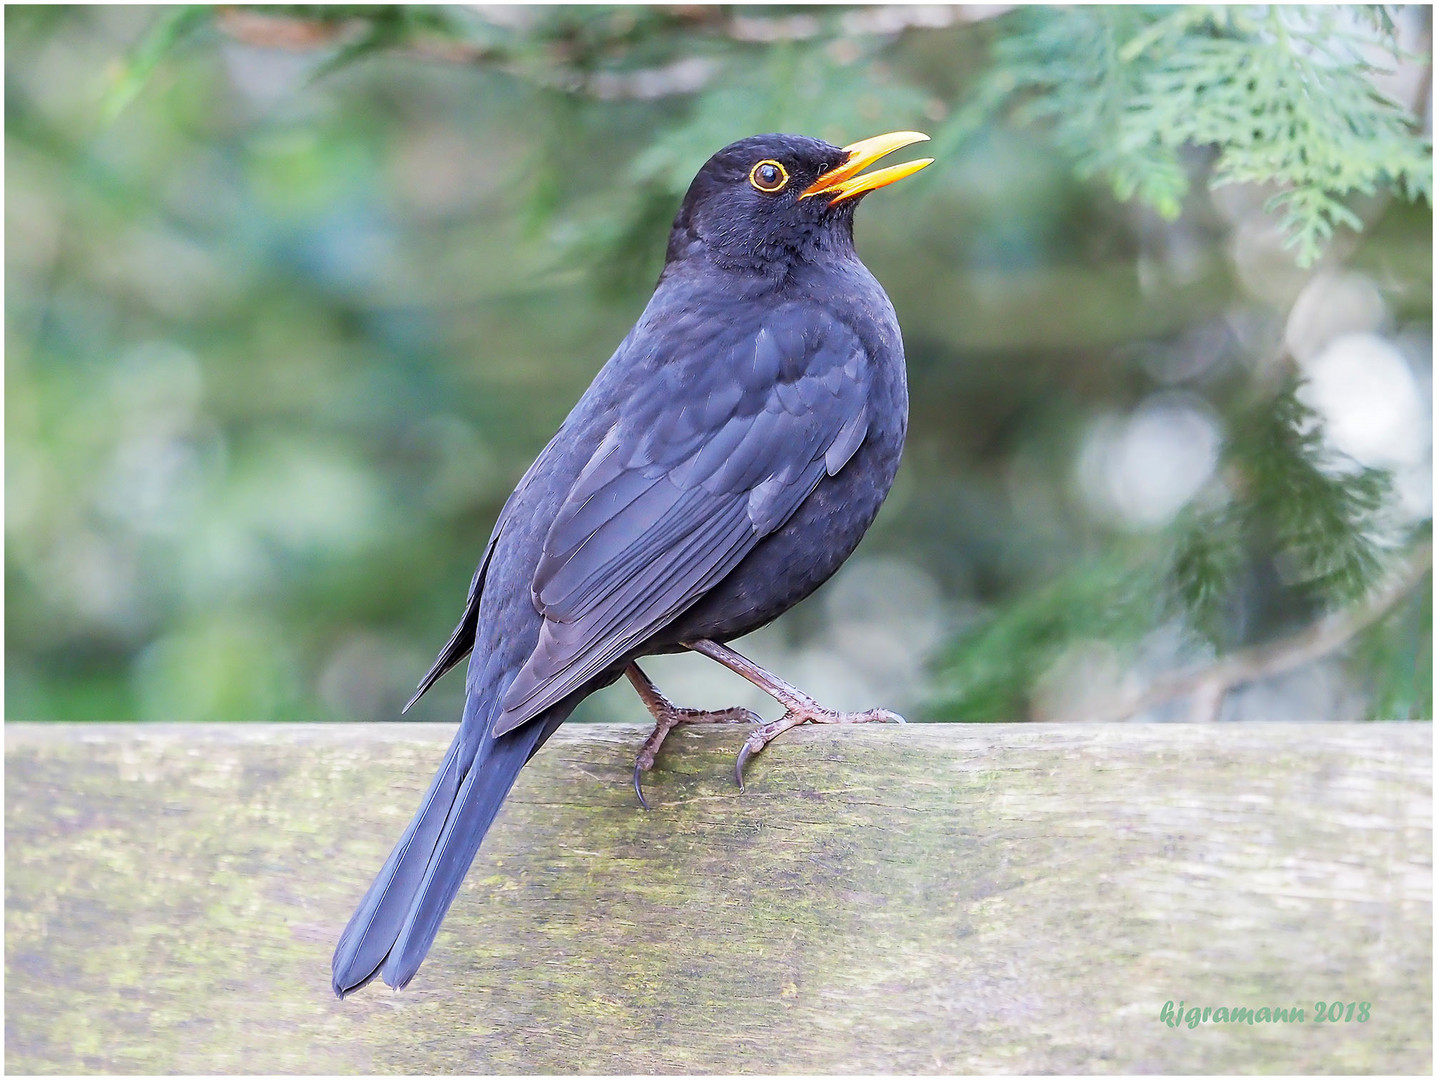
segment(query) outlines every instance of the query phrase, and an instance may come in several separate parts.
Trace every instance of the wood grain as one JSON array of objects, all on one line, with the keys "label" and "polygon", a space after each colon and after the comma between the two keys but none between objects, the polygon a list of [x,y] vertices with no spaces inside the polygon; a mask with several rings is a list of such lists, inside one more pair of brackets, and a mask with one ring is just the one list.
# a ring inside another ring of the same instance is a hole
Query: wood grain
[{"label": "wood grain", "polygon": [[[341,1003],[329,993],[329,956],[340,928],[410,815],[451,733],[431,725],[10,725],[6,727],[6,1068],[12,1072],[228,1073],[1337,1072],[1431,1073],[1431,730],[1429,725],[939,725],[793,731],[753,762],[746,797],[731,786],[740,729],[676,731],[645,786],[654,810],[640,811],[628,783],[640,727],[567,726],[522,774],[413,986],[401,994],[373,986]],[[1305,1008],[1306,1023],[1167,1027],[1158,1017],[1165,1001],[1201,1006]],[[1314,1023],[1316,1001],[1370,1001],[1369,1022]]]}]

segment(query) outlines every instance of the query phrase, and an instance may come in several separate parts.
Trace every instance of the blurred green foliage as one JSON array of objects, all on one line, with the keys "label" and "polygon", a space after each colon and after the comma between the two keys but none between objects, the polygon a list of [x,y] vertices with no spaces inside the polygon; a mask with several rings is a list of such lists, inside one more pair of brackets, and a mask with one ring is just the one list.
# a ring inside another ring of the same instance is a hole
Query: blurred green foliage
[{"label": "blurred green foliage", "polygon": [[1074,158],[1081,174],[1108,176],[1119,199],[1139,197],[1170,219],[1179,216],[1190,180],[1180,156],[1189,147],[1211,148],[1210,184],[1251,183],[1282,185],[1269,202],[1302,266],[1317,260],[1338,225],[1361,229],[1362,219],[1344,204],[1351,195],[1396,186],[1406,198],[1432,200],[1431,142],[1409,110],[1379,89],[1369,77],[1399,57],[1396,27],[1386,10],[1301,5],[1256,7],[1187,5],[1172,7],[1033,7],[1018,14],[1016,29],[1000,41],[978,101],[1028,95],[1020,110],[1030,120],[1051,121],[1058,143]]},{"label": "blurred green foliage", "polygon": [[[783,620],[770,643],[803,671],[836,654],[869,680],[851,691],[937,719],[1050,717],[1084,670],[1113,682],[1273,640],[1361,597],[1430,532],[1430,134],[1429,9],[1030,8],[1005,13],[947,8],[200,7],[7,9],[6,704],[14,719],[389,719],[448,632],[498,506],[648,298],[677,199],[709,152],[757,130],[803,131],[840,143],[899,127],[931,131],[939,161],[921,176],[868,201],[859,216],[859,248],[894,300],[905,331],[914,401],[909,450],[890,504],[841,579]],[[1430,579],[1324,667],[1322,702],[1282,683],[1262,715],[1431,716]],[[1367,428],[1318,401],[1341,367],[1343,341],[1377,374]],[[1360,438],[1413,410],[1428,431],[1425,445]],[[411,715],[449,720],[460,689],[449,679]],[[932,634],[883,600],[901,594],[932,609]],[[599,695],[583,716],[633,719],[618,699]]]}]

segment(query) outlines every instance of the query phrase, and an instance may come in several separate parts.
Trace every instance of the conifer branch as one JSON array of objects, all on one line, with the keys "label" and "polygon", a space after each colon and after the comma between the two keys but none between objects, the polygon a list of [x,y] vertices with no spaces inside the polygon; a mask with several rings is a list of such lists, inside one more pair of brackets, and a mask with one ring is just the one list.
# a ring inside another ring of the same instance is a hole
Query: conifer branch
[{"label": "conifer branch", "polygon": [[[806,14],[775,17],[746,14],[730,15],[720,9],[673,9],[676,15],[732,42],[751,45],[806,41],[827,37],[894,37],[910,29],[940,29],[962,22],[978,22],[1004,12],[1008,5],[966,7],[949,5],[894,5],[850,10],[833,19]],[[215,9],[217,27],[233,40],[258,47],[303,52],[339,47],[342,56],[365,47],[375,36],[374,20],[363,15],[327,19],[285,10],[274,11],[242,5],[227,5]],[[697,92],[709,84],[722,66],[714,60],[700,57],[679,58],[671,63],[627,71],[581,71],[555,55],[546,83],[601,100],[648,100]],[[376,43],[397,54],[455,64],[493,64],[505,69],[520,59],[505,47],[432,32],[407,32],[400,38]],[[526,66],[525,73],[533,77],[536,71]],[[481,7],[481,14],[494,13]]]},{"label": "conifer branch", "polygon": [[1430,543],[1422,545],[1385,587],[1374,592],[1365,602],[1331,615],[1283,639],[1235,652],[1209,665],[1159,676],[1147,687],[1106,713],[1090,718],[1122,720],[1183,698],[1191,698],[1190,720],[1215,721],[1227,694],[1241,686],[1287,673],[1332,654],[1384,617],[1424,581],[1432,567],[1432,549]]}]

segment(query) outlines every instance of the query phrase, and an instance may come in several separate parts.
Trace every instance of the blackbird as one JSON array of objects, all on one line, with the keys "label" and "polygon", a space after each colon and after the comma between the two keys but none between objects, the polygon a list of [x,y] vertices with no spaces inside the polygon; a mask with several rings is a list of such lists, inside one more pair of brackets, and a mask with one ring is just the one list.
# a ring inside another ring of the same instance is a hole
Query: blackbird
[{"label": "blackbird", "polygon": [[[899,327],[890,300],[854,251],[853,211],[863,195],[926,167],[928,158],[863,173],[882,156],[928,136],[897,131],[840,148],[814,138],[780,134],[747,137],[720,150],[699,170],[677,212],[656,289],[643,314],[507,499],[472,580],[462,619],[409,704],[470,653],[461,726],[415,816],[341,935],[332,961],[333,989],[340,998],[378,976],[397,989],[411,981],[516,775],[585,696],[627,675],[657,723],[634,765],[635,789],[646,808],[640,782],[672,727],[690,723],[753,722],[734,769],[741,789],[746,759],[796,724],[902,721],[884,709],[851,714],[831,711],[723,644],[771,621],[826,581],[853,551],[879,510],[895,476],[907,427],[907,388]],[[755,683],[787,708],[782,718],[767,724],[745,708],[708,712],[677,707],[637,668],[636,658],[687,649],[710,657]]]}]

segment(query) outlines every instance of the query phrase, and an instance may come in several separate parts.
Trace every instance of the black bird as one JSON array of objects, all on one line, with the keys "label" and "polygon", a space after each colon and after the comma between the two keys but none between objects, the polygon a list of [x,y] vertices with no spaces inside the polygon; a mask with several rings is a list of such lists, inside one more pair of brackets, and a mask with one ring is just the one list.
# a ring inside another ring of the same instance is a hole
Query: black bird
[{"label": "black bird", "polygon": [[[852,215],[862,195],[920,170],[931,158],[862,173],[882,156],[928,136],[899,131],[840,148],[813,138],[774,134],[745,138],[718,151],[696,175],[675,218],[662,274],[646,310],[508,498],[473,578],[463,618],[409,704],[470,653],[462,724],[418,811],[343,932],[333,959],[333,988],[340,998],[379,975],[392,987],[404,987],[416,973],[495,815],[521,769],[585,696],[627,674],[657,723],[633,770],[636,792],[669,729],[683,723],[756,722],[735,763],[740,788],[744,762],[782,731],[799,724],[902,720],[884,709],[846,715],[828,709],[722,644],[763,626],[811,593],[840,567],[873,521],[896,473],[907,426],[907,389],[900,332],[891,302],[854,251]],[[745,708],[710,712],[679,708],[667,700],[636,666],[637,657],[685,649],[707,655],[754,682],[786,707],[785,716],[767,725]]]}]

